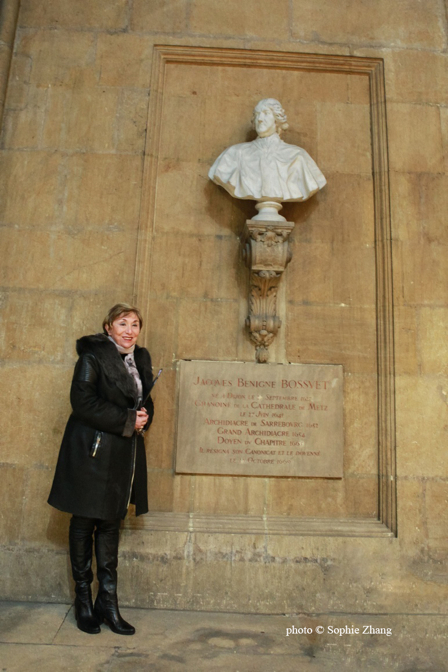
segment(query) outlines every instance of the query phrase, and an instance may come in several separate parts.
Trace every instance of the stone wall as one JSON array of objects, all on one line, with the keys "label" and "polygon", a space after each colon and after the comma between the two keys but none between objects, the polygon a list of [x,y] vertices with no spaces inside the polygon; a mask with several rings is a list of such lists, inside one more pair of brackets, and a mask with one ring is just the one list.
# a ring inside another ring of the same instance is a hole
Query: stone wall
[{"label": "stone wall", "polygon": [[[45,504],[68,411],[68,393],[77,336],[98,331],[105,311],[116,301],[137,299],[147,318],[143,339],[164,374],[155,392],[156,418],[147,441],[151,515],[136,520],[131,510],[122,535],[121,594],[123,602],[140,606],[274,612],[339,610],[344,611],[440,612],[446,610],[448,496],[445,442],[448,386],[444,332],[448,324],[446,234],[448,132],[446,54],[447,23],[442,0],[344,0],[278,0],[275,4],[257,1],[163,0],[21,0],[1,134],[2,179],[0,209],[2,231],[1,302],[2,487],[1,528],[2,598],[64,601],[70,594],[67,542],[68,517]],[[308,150],[328,178],[328,186],[308,203],[285,206],[284,214],[296,224],[292,261],[285,274],[281,308],[284,325],[273,354],[274,361],[343,363],[344,367],[345,443],[343,480],[277,479],[175,475],[173,469],[176,409],[175,374],[178,359],[252,360],[253,350],[242,327],[247,308],[247,275],[237,249],[244,220],[254,213],[251,203],[237,202],[207,179],[207,168],[226,145],[251,139],[250,118],[254,103],[267,96],[279,97],[288,112],[290,127],[283,138]],[[285,54],[384,59],[387,130],[383,143],[389,164],[393,282],[393,326],[395,337],[395,389],[389,417],[380,419],[394,437],[396,408],[396,451],[390,459],[396,478],[398,524],[381,533],[376,526],[380,513],[379,482],[386,474],[378,457],[380,425],[378,307],[379,231],[373,172],[371,82],[365,74],[305,67],[274,66]],[[191,49],[195,59],[169,60],[160,76],[158,54],[169,45]],[[200,48],[212,49],[217,61],[201,60]],[[224,61],[233,49],[242,55],[237,66]]]}]

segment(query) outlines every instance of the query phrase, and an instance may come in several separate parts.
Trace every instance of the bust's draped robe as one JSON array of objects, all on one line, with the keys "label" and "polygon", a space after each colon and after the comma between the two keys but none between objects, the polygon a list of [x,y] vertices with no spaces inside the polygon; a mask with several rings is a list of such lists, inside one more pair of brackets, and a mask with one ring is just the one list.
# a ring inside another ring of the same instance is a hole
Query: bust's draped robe
[{"label": "bust's draped robe", "polygon": [[214,163],[209,172],[210,179],[224,188],[233,196],[240,199],[290,201],[303,201],[308,199],[326,184],[326,179],[310,155],[303,149],[297,146],[288,144],[281,140],[279,134],[275,133],[267,137],[259,137],[251,142],[234,145],[223,151]]}]

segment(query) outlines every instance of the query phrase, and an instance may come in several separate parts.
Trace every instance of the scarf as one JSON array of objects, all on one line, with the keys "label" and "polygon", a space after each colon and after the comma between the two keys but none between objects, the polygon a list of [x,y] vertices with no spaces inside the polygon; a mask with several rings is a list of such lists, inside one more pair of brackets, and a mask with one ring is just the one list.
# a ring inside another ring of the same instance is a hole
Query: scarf
[{"label": "scarf", "polygon": [[128,372],[134,380],[138,392],[138,396],[141,400],[143,392],[141,379],[137,368],[135,362],[134,356],[135,344],[129,348],[125,348],[117,344],[111,336],[108,337],[116,347],[118,351],[121,355],[125,355],[123,361]]}]

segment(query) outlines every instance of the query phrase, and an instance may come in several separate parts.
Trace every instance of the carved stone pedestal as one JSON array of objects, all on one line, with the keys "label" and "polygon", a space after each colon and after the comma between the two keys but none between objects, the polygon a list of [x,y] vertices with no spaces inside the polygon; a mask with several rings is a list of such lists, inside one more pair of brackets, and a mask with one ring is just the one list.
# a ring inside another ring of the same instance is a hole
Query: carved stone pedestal
[{"label": "carved stone pedestal", "polygon": [[282,323],[276,313],[277,293],[282,274],[292,257],[292,253],[288,241],[290,234],[294,228],[294,223],[285,221],[264,221],[251,219],[246,221],[242,239],[244,262],[251,272],[250,279],[249,314],[246,320],[246,325],[249,330],[251,339],[256,346],[256,362],[266,362],[268,358],[268,348],[274,339]]}]

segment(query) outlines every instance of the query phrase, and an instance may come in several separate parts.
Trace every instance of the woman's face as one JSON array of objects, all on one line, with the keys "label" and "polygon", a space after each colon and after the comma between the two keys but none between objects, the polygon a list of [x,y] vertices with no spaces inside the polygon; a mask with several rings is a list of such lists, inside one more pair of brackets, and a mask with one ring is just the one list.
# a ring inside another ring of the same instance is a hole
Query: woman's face
[{"label": "woman's face", "polygon": [[130,313],[128,314],[119,316],[112,324],[111,326],[106,325],[106,331],[113,339],[120,346],[128,349],[136,343],[140,330],[140,323],[136,313]]}]

